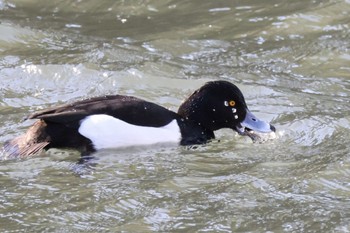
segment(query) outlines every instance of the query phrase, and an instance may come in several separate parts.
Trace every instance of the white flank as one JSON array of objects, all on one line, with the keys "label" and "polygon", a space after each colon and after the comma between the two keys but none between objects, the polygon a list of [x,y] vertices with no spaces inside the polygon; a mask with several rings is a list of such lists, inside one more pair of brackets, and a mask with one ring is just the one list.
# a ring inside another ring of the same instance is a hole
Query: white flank
[{"label": "white flank", "polygon": [[95,149],[112,148],[124,147],[136,145],[149,145],[159,143],[178,143],[182,137],[176,120],[174,120],[167,125],[160,127],[150,127],[133,125],[108,115],[98,114],[89,116],[83,119],[79,128],[79,133],[92,141]]}]

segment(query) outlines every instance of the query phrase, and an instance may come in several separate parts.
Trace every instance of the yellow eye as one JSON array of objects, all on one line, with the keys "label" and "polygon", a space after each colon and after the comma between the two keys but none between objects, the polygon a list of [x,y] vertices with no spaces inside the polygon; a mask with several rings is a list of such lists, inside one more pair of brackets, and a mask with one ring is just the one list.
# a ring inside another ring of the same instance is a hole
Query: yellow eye
[{"label": "yellow eye", "polygon": [[231,100],[230,102],[229,100],[229,106],[233,107],[233,105],[234,107],[236,103],[234,102],[236,101]]}]

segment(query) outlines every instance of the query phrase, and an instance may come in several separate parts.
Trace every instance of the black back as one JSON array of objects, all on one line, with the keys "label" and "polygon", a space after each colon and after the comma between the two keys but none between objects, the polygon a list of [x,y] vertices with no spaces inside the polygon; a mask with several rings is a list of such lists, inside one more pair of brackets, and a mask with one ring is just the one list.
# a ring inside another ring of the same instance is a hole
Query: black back
[{"label": "black back", "polygon": [[107,114],[122,120],[131,124],[142,126],[160,127],[166,125],[175,119],[180,118],[177,114],[167,109],[156,104],[139,99],[135,97],[119,95],[96,97],[49,109],[34,113],[27,118],[32,119],[41,119],[47,122],[63,124],[69,127],[78,128],[81,120],[90,115],[99,114]]}]

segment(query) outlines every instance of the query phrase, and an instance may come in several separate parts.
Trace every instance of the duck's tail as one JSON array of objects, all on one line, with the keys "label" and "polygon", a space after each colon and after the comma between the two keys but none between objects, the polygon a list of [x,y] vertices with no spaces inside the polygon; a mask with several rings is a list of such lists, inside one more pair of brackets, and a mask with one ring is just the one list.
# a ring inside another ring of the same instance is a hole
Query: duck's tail
[{"label": "duck's tail", "polygon": [[45,134],[45,130],[46,125],[43,121],[39,120],[39,121],[35,122],[33,126],[30,127],[26,133],[22,135],[11,140],[6,141],[3,147],[3,158],[21,158],[37,154],[41,151],[50,143]]}]

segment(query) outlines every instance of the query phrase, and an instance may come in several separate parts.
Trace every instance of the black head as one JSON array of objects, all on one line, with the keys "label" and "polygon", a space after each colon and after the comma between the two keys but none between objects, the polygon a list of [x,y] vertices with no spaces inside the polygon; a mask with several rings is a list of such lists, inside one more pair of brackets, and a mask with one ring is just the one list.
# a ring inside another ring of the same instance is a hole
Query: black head
[{"label": "black head", "polygon": [[243,135],[251,135],[245,133],[252,130],[262,132],[269,132],[274,131],[274,127],[267,123],[259,120],[249,111],[242,93],[236,85],[226,81],[213,81],[207,83],[191,95],[179,108],[178,113],[180,115],[184,118],[197,123],[208,130],[214,131],[223,128],[230,128]]}]

